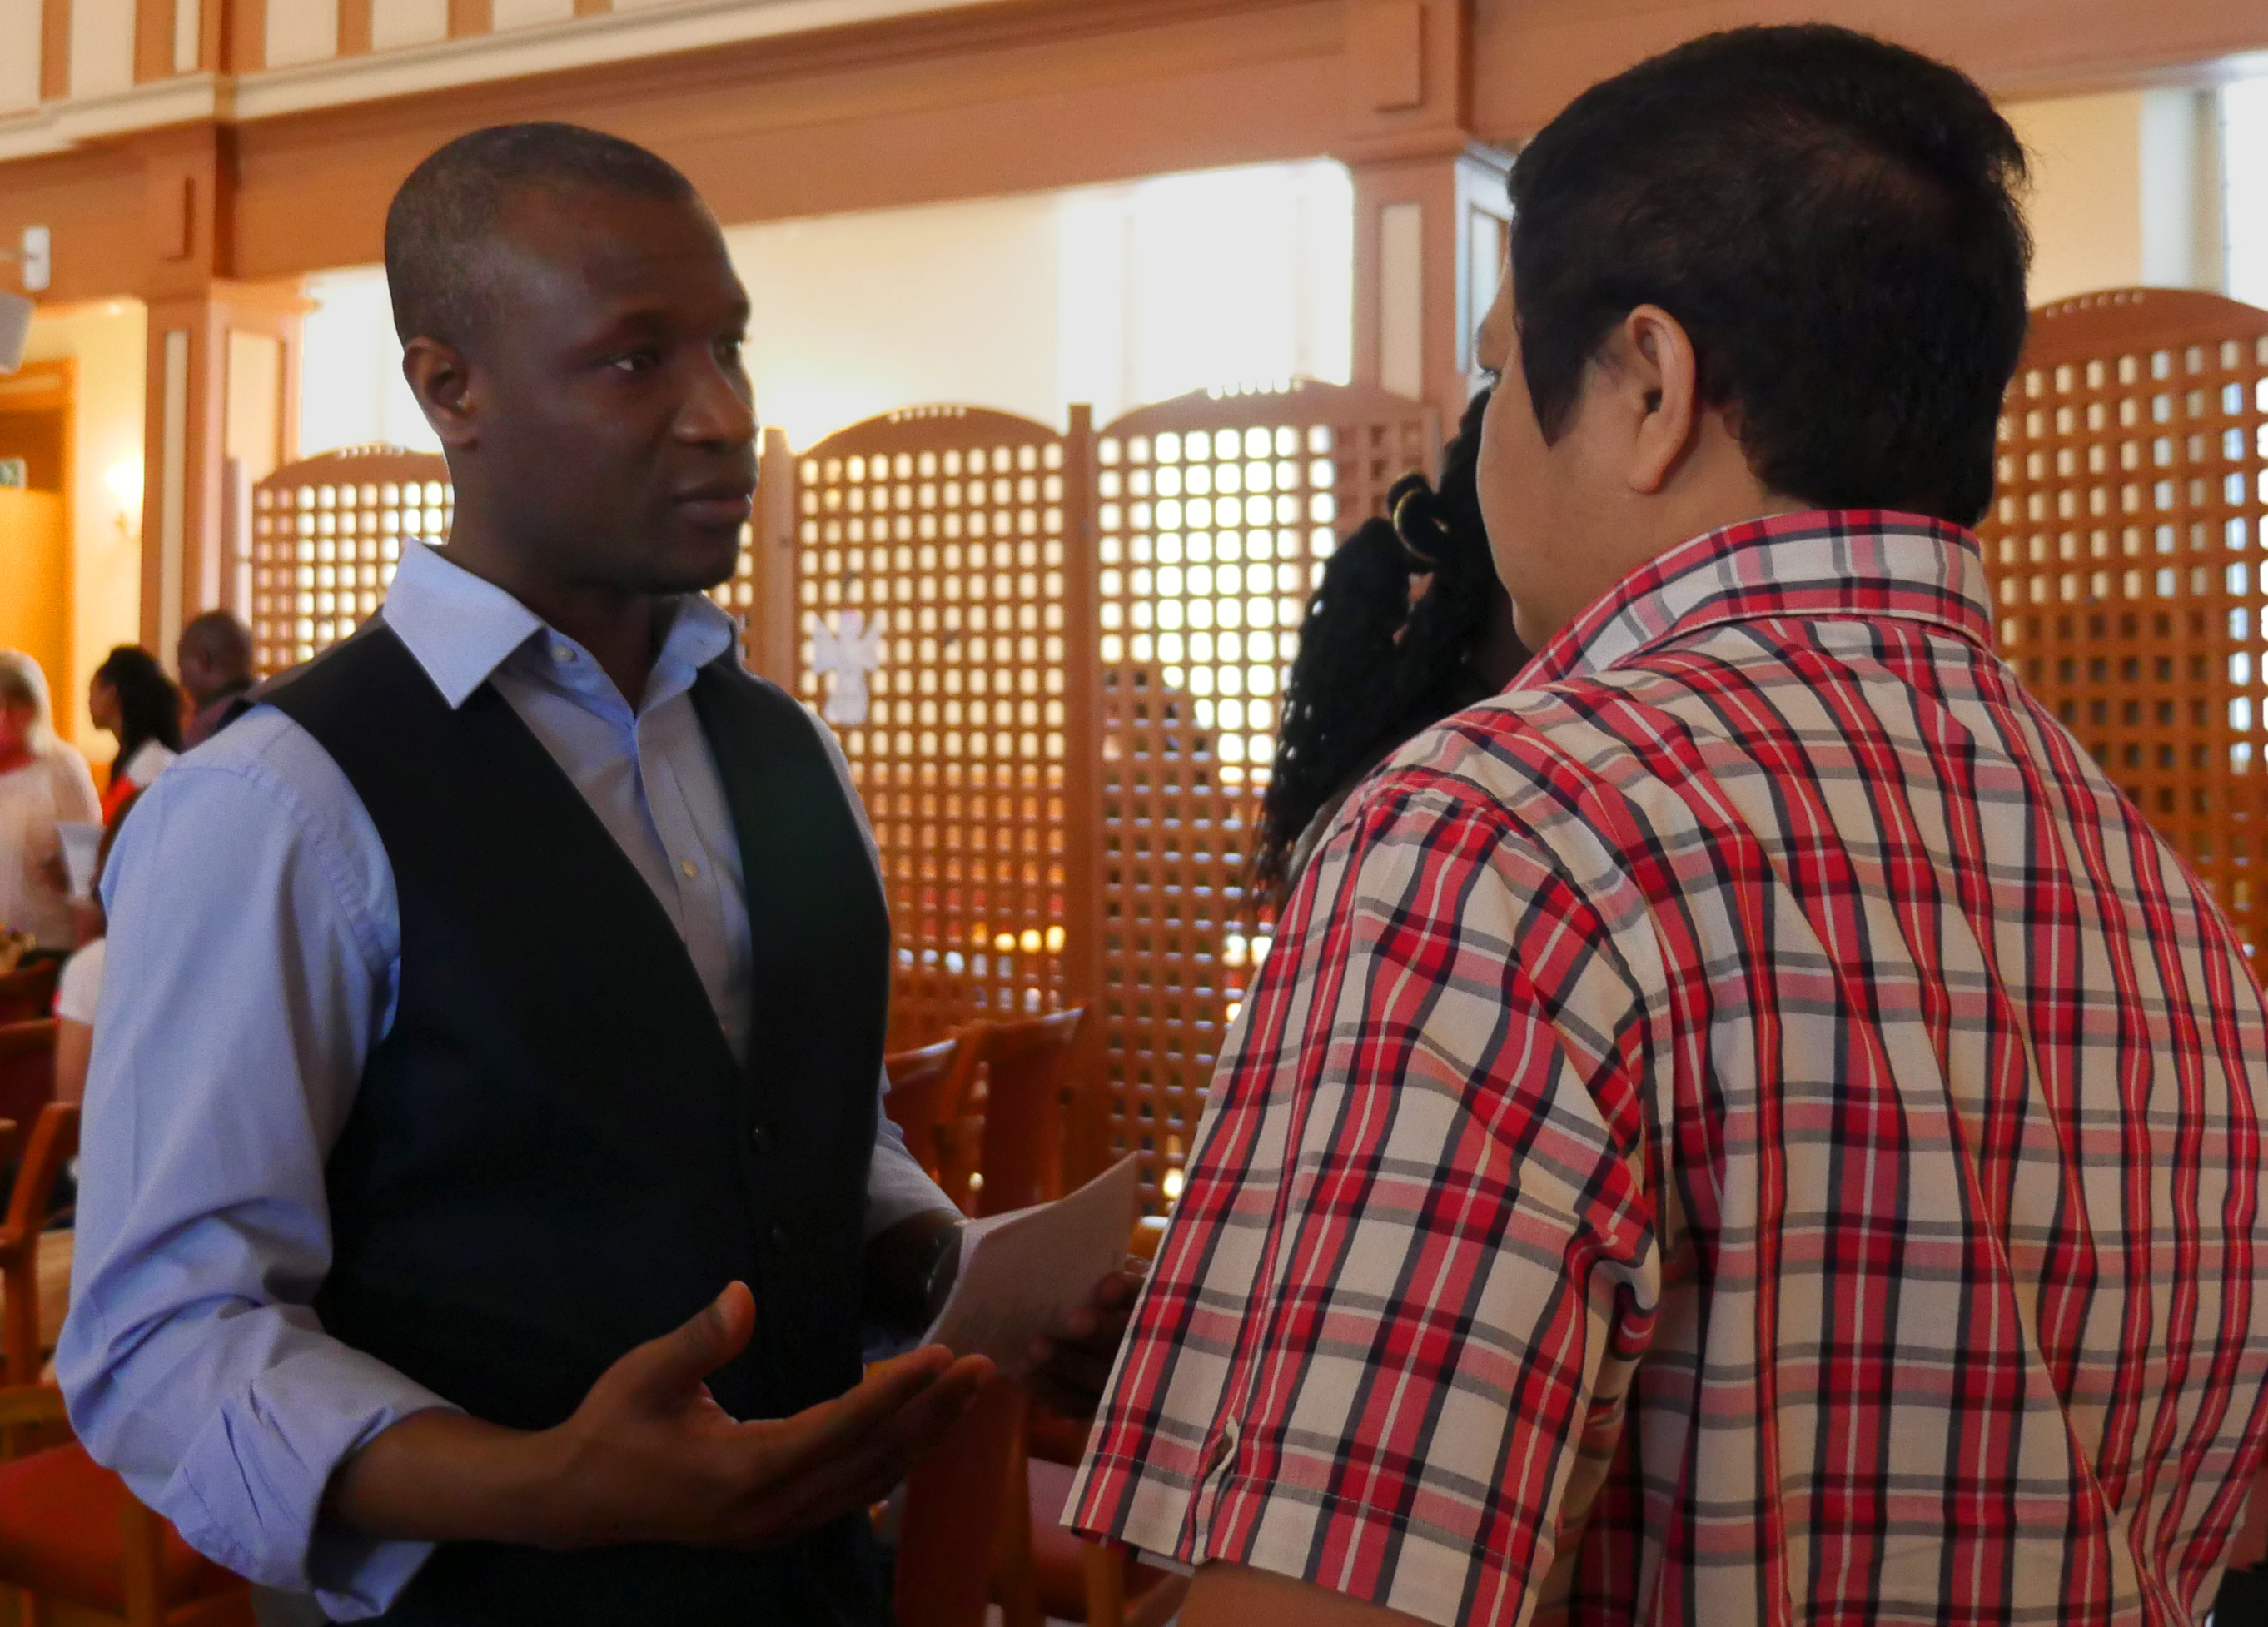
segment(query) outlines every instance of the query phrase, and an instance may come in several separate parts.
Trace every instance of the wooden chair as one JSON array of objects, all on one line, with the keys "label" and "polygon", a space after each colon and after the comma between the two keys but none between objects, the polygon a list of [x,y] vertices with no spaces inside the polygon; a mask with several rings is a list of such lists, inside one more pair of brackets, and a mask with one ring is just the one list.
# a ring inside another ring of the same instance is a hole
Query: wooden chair
[{"label": "wooden chair", "polygon": [[60,973],[61,962],[44,961],[0,975],[0,1026],[46,1018],[51,1015],[54,997]]},{"label": "wooden chair", "polygon": [[[136,1627],[253,1627],[248,1587],[241,1579],[190,1549],[164,1520],[137,1502],[117,1477],[99,1466],[71,1439],[60,1391],[30,1381],[40,1366],[36,1282],[41,1231],[57,1175],[77,1148],[78,1108],[52,1103],[42,1109],[26,1145],[4,1226],[0,1224],[0,1271],[4,1271],[5,1301],[0,1329],[8,1386],[0,1389],[0,1430],[7,1461],[0,1462],[0,1584],[19,1589],[21,1627],[51,1627],[58,1607]],[[9,1123],[0,1144],[16,1142],[20,1133]]]},{"label": "wooden chair", "polygon": [[1013,1532],[1022,1504],[1016,1487],[1024,1462],[1024,1423],[1028,1402],[1021,1389],[1006,1379],[996,1378],[983,1389],[970,1409],[908,1478],[899,1526],[893,1602],[901,1627],[983,1627],[1002,1564],[1004,1540]]},{"label": "wooden chair", "polygon": [[[1130,1553],[1079,1537],[1061,1523],[1076,1467],[1085,1452],[1088,1432],[1084,1425],[1039,1406],[1027,1417],[1024,1515],[1028,1534],[1030,1619],[1042,1616],[1101,1627],[1156,1627],[1172,1618],[1187,1594],[1185,1579],[1136,1562]],[[1153,1261],[1165,1227],[1162,1220],[1149,1217],[1137,1222],[1129,1253]],[[1011,1627],[1016,1627],[1016,1611],[1003,1606]]]},{"label": "wooden chair", "polygon": [[970,1119],[982,1115],[975,1171],[948,1164],[946,1192],[977,1217],[992,1215],[1060,1197],[1064,1191],[1064,1097],[1086,1010],[1075,1008],[1042,1017],[984,1025],[974,1048],[965,1112]]},{"label": "wooden chair", "polygon": [[0,1026],[0,1117],[20,1125],[34,1123],[41,1109],[55,1099],[55,1054],[59,1023],[54,1018],[47,1017]]},{"label": "wooden chair", "polygon": [[904,1135],[907,1145],[932,1179],[939,1178],[946,1158],[946,1129],[949,1117],[957,1112],[975,1064],[974,1056],[982,1023],[960,1029],[954,1036],[924,1047],[888,1056],[884,1059],[888,1087],[884,1104],[886,1112]]}]

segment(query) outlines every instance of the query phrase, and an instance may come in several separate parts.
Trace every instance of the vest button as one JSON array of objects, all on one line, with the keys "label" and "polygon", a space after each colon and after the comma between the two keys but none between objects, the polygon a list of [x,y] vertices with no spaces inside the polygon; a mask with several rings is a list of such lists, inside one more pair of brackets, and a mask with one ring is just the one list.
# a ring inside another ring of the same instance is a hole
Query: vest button
[{"label": "vest button", "polygon": [[773,1147],[773,1137],[768,1128],[761,1123],[750,1128],[749,1136],[750,1145],[755,1152],[760,1154],[770,1152]]},{"label": "vest button", "polygon": [[787,1229],[784,1225],[776,1223],[770,1227],[768,1234],[770,1242],[775,1250],[784,1252],[788,1247],[789,1236]]}]

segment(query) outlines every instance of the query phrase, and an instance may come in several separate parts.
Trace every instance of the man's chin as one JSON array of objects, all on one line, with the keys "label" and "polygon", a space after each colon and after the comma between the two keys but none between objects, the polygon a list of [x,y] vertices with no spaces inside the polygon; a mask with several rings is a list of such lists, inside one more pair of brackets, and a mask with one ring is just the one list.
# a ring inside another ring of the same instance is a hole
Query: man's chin
[{"label": "man's chin", "polygon": [[738,527],[727,530],[680,526],[673,546],[660,556],[647,560],[648,578],[636,591],[657,594],[704,593],[732,578],[737,571],[743,545]]}]

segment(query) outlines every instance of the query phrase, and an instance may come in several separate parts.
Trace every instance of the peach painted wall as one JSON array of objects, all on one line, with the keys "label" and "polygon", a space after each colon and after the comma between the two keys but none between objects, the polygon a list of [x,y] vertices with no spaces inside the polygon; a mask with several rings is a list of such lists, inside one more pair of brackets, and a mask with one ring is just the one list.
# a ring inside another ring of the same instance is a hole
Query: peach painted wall
[{"label": "peach painted wall", "polygon": [[2110,93],[2018,103],[2005,109],[2034,159],[2034,189],[2027,209],[2036,239],[2031,297],[2036,306],[2088,291],[2132,284],[2218,290],[2221,280],[2216,116],[2212,92],[2176,89]]},{"label": "peach painted wall", "polygon": [[114,742],[93,729],[85,707],[86,677],[112,646],[136,640],[139,627],[141,557],[137,512],[131,530],[119,525],[119,504],[106,480],[110,470],[141,458],[144,429],[146,318],[140,301],[121,300],[41,313],[33,321],[26,353],[30,359],[74,358],[77,363],[77,399],[75,424],[70,575],[72,606],[70,672],[49,674],[56,696],[57,729],[99,763],[107,760]]}]

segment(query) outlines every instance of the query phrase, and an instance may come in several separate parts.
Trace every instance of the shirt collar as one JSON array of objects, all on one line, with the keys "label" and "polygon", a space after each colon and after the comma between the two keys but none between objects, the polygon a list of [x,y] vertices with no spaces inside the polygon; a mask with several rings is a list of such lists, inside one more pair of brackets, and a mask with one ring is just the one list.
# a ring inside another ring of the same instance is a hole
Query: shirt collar
[{"label": "shirt collar", "polygon": [[[385,619],[453,709],[459,707],[518,651],[540,637],[539,650],[563,644],[586,658],[589,653],[554,629],[504,589],[460,567],[431,545],[415,541],[405,546],[385,604]],[[666,672],[671,691],[688,686],[697,670],[732,649],[737,641],[737,626],[730,615],[701,594],[685,594],[677,598],[643,710],[659,699]]]},{"label": "shirt collar", "polygon": [[1990,652],[1993,622],[1979,544],[1964,528],[1926,517],[1879,511],[1841,510],[1773,516],[1725,527],[1671,548],[1631,575],[1549,641],[1517,681],[1516,687],[1529,688],[1604,671],[1669,640],[1706,627],[1765,617],[1901,619],[1930,623]]}]

